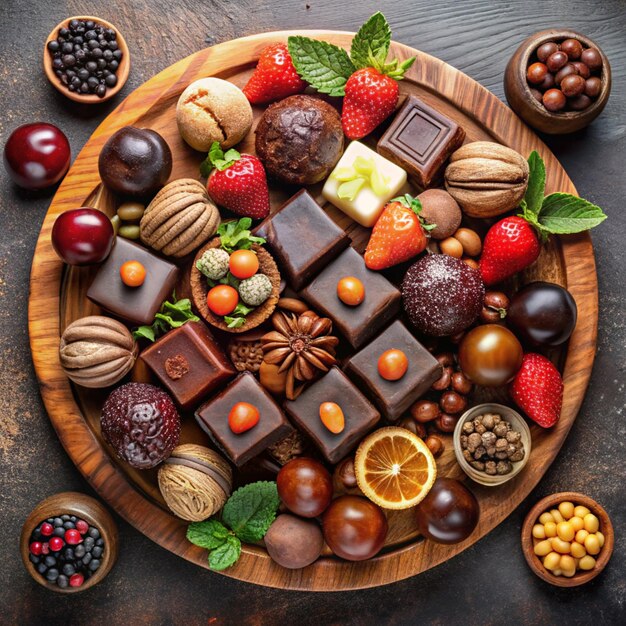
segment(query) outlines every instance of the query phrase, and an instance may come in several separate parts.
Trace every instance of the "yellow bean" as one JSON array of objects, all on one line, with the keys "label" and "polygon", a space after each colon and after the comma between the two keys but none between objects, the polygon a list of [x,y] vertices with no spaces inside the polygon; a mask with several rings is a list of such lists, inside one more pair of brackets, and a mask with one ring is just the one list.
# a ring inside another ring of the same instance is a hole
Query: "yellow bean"
[{"label": "yellow bean", "polygon": [[577,542],[572,542],[570,548],[571,553],[573,557],[577,558],[581,558],[585,556],[586,555],[586,551],[584,547],[584,546]]},{"label": "yellow bean", "polygon": [[573,516],[569,521],[572,525],[574,528],[575,532],[577,532],[580,530],[584,528],[584,523],[582,519],[576,516]]},{"label": "yellow bean", "polygon": [[534,553],[538,556],[544,556],[552,551],[551,540],[546,539],[537,543],[534,547]]},{"label": "yellow bean", "polygon": [[573,517],[574,513],[574,504],[568,501],[559,503],[558,509],[561,514],[566,521]]},{"label": "yellow bean", "polygon": [[543,564],[546,569],[551,570],[557,569],[560,563],[561,555],[556,552],[551,552],[545,556],[543,560]]},{"label": "yellow bean", "polygon": [[555,537],[557,534],[557,526],[555,522],[549,522],[544,525],[545,536],[548,537]]},{"label": "yellow bean", "polygon": [[589,512],[583,519],[584,524],[584,528],[590,533],[596,533],[599,528],[599,521],[597,517]]},{"label": "yellow bean", "polygon": [[562,574],[562,570],[560,569],[556,569],[552,571],[552,574],[555,576],[561,576]]},{"label": "yellow bean", "polygon": [[574,515],[581,518],[585,518],[583,517],[591,512],[590,511],[587,507],[580,505],[579,505],[575,507],[574,511]]},{"label": "yellow bean", "polygon": [[569,555],[562,555],[560,558],[559,566],[564,572],[568,571],[575,570],[576,565],[573,557]]},{"label": "yellow bean", "polygon": [[563,517],[560,512],[556,509],[554,509],[550,511],[550,513],[554,519],[555,522],[558,523],[564,521]]},{"label": "yellow bean", "polygon": [[545,512],[539,516],[539,523],[545,524],[550,522],[554,523],[555,521],[551,514],[549,512]]},{"label": "yellow bean", "polygon": [[589,532],[583,529],[582,529],[576,532],[575,541],[583,545],[585,540],[589,534]]},{"label": "yellow bean", "polygon": [[570,542],[574,539],[575,533],[574,529],[568,521],[564,521],[557,524],[557,533],[560,539],[564,541]]},{"label": "yellow bean", "polygon": [[601,548],[598,538],[595,534],[589,534],[585,540],[584,545],[587,552],[592,555],[596,555],[600,552]]},{"label": "yellow bean", "polygon": [[587,555],[580,559],[579,564],[579,568],[582,570],[590,570],[594,568],[596,563],[596,560],[591,556]]},{"label": "yellow bean", "polygon": [[569,554],[570,550],[570,542],[564,541],[558,537],[554,537],[549,540],[544,541],[549,541],[551,545],[551,549],[562,554]]},{"label": "yellow bean", "polygon": [[600,547],[602,548],[605,542],[605,538],[603,534],[599,531],[595,533],[598,539]]},{"label": "yellow bean", "polygon": [[563,570],[563,576],[568,577],[572,577],[574,576],[576,572],[576,568],[575,567],[570,570]]},{"label": "yellow bean", "polygon": [[543,525],[539,524],[535,524],[533,527],[532,531],[532,535],[534,538],[541,539],[545,539],[546,537],[545,528]]}]

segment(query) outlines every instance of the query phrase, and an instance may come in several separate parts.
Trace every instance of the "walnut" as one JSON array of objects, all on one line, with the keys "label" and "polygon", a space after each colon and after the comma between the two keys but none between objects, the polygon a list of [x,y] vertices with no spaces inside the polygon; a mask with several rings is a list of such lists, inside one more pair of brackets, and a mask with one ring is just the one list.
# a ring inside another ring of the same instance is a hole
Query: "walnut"
[{"label": "walnut", "polygon": [[488,448],[494,446],[497,438],[495,434],[490,431],[486,431],[488,432],[483,433],[481,437],[482,439],[482,444],[486,447]]},{"label": "walnut", "polygon": [[464,449],[462,453],[464,458],[468,463],[472,463],[474,459],[473,458],[472,454],[468,449]]},{"label": "walnut", "polygon": [[474,426],[471,420],[465,422],[462,427],[462,431],[465,435],[469,435],[473,433],[474,431]]},{"label": "walnut", "polygon": [[470,464],[472,467],[480,471],[484,471],[485,469],[485,463],[484,463],[480,461],[471,461]]},{"label": "walnut", "polygon": [[510,430],[505,435],[506,439],[509,443],[513,443],[513,444],[521,440],[521,433],[516,431]]},{"label": "walnut", "polygon": [[475,432],[481,435],[487,430],[483,423],[482,424],[482,420],[476,419],[475,419],[473,423]]},{"label": "walnut", "polygon": [[486,451],[485,447],[481,445],[482,446],[478,446],[474,452],[474,457],[477,461],[486,455]]},{"label": "walnut", "polygon": [[497,451],[502,451],[507,449],[508,443],[505,438],[497,438],[495,442],[495,446]]},{"label": "walnut", "polygon": [[500,422],[494,426],[493,431],[498,437],[505,437],[505,436],[509,429],[507,428],[506,423],[502,422]]}]

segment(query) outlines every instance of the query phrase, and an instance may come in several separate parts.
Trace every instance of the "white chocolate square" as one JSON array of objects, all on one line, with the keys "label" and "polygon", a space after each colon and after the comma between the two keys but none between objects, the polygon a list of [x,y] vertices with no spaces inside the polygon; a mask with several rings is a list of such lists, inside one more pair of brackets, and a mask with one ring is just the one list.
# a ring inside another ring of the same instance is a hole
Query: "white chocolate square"
[{"label": "white chocolate square", "polygon": [[[404,170],[358,141],[352,141],[347,148],[335,168],[326,181],[322,191],[323,197],[361,225],[369,228],[374,226],[386,203],[397,195],[407,182],[407,174]],[[385,191],[377,193],[373,190],[368,176],[361,176],[363,183],[353,199],[339,197],[338,193],[342,182],[336,178],[339,173],[344,172],[353,167],[357,156],[372,161],[377,175],[383,179]]]}]

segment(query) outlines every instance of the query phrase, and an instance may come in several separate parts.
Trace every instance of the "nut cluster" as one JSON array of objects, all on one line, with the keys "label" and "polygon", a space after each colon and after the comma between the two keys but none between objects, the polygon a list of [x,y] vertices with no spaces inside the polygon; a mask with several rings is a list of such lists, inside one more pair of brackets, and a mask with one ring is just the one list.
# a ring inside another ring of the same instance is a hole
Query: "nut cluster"
[{"label": "nut cluster", "polygon": [[512,463],[522,461],[525,454],[520,432],[513,430],[510,423],[497,414],[486,413],[464,423],[460,440],[463,455],[465,459],[472,467],[489,475],[504,475],[510,473],[513,468]]},{"label": "nut cluster", "polygon": [[258,372],[263,361],[263,356],[262,345],[260,339],[252,341],[244,339],[234,339],[229,342],[228,347],[229,356],[237,371],[249,371],[254,373]]}]

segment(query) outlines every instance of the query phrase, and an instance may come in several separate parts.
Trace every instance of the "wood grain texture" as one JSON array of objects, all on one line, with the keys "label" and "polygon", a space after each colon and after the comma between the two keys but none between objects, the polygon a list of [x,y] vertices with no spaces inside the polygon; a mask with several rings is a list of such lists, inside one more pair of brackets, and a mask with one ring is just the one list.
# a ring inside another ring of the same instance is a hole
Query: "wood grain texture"
[{"label": "wood grain texture", "polygon": [[[103,144],[114,131],[127,124],[153,128],[164,136],[176,156],[171,179],[193,175],[198,165],[198,155],[185,147],[178,134],[172,112],[179,95],[189,82],[203,76],[216,75],[242,85],[261,49],[269,42],[286,39],[286,31],[232,41],[197,53],[162,72],[132,94],[98,128],[77,159],[53,201],[43,225],[32,268],[29,322],[33,358],[44,401],[63,445],[86,478],[119,513],[155,541],[188,559],[206,567],[205,552],[189,544],[184,537],[185,525],[164,510],[152,476],[114,463],[103,447],[97,424],[102,399],[79,391],[82,407],[77,404],[58,362],[58,337],[65,325],[77,317],[91,313],[94,307],[81,298],[93,269],[73,269],[63,277],[63,265],[51,249],[50,230],[56,216],[63,211],[82,204],[95,193],[93,203],[110,211],[115,208],[106,191],[98,188],[97,158]],[[262,548],[246,546],[238,564],[225,572],[230,576],[275,587],[318,590],[352,589],[384,584],[424,571],[464,550],[502,521],[536,484],[557,453],[575,417],[586,388],[594,355],[597,323],[597,291],[593,253],[588,235],[568,237],[546,248],[538,267],[563,267],[562,282],[566,283],[579,306],[579,323],[570,343],[570,350],[564,365],[565,399],[561,421],[551,433],[533,429],[533,450],[530,463],[518,477],[496,490],[473,488],[480,500],[482,513],[478,528],[468,540],[455,546],[444,546],[422,541],[402,543],[415,536],[408,513],[394,525],[401,531],[391,538],[393,549],[366,563],[355,564],[328,557],[301,571],[287,571],[275,565]],[[501,104],[495,97],[465,75],[438,60],[417,51],[418,59],[402,86],[405,91],[415,93],[457,121],[466,129],[468,140],[489,139],[504,143],[525,154],[536,148],[545,159],[548,173],[547,191],[576,191],[562,168],[548,149]],[[344,215],[329,211],[355,238],[357,248],[365,243],[365,230],[347,223]],[[453,460],[452,445],[439,464],[441,475],[461,475]],[[350,34],[315,31],[306,33],[348,46]],[[392,50],[401,60],[416,52],[405,46],[395,43]],[[251,136],[244,141],[243,150],[250,150]],[[50,317],[50,311],[60,311],[60,315]]]}]

